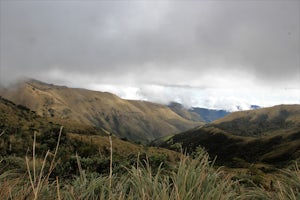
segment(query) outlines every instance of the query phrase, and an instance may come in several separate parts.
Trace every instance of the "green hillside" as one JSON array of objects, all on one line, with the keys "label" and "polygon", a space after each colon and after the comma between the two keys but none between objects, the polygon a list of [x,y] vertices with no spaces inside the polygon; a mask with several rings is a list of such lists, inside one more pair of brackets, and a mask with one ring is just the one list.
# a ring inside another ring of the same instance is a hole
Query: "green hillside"
[{"label": "green hillside", "polygon": [[207,150],[211,157],[217,157],[217,163],[220,165],[225,165],[233,167],[244,167],[253,163],[264,163],[271,164],[278,167],[282,167],[289,164],[292,164],[293,160],[296,160],[300,158],[300,128],[295,128],[287,130],[285,132],[259,138],[246,137],[233,135],[216,128],[208,127],[175,135],[160,146],[176,150],[182,148],[186,150],[190,153],[194,152],[198,146],[204,147]]},{"label": "green hillside", "polygon": [[167,138],[155,142],[154,144],[175,150],[182,148],[190,153],[194,152],[198,146],[204,147],[212,157],[217,157],[217,163],[221,165],[225,165],[233,167],[248,166],[254,163],[264,163],[273,165],[277,167],[287,166],[296,160],[300,161],[300,116],[299,118],[300,109],[300,105],[282,105],[278,106],[256,110],[233,113],[225,117],[210,124]]}]

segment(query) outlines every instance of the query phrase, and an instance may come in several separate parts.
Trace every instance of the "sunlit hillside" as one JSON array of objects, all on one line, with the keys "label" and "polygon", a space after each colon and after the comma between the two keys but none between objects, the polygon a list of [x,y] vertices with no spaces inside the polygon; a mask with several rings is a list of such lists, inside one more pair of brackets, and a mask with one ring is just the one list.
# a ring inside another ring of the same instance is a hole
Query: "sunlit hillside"
[{"label": "sunlit hillside", "polygon": [[61,119],[65,121],[76,121],[86,125],[90,125],[103,128],[108,130],[117,136],[136,141],[149,141],[165,135],[178,133],[202,124],[199,118],[195,119],[191,119],[184,116],[180,116],[176,113],[166,106],[158,104],[142,101],[131,101],[122,99],[112,94],[104,92],[99,92],[83,89],[77,89],[43,83],[39,81],[32,80],[20,83],[7,89],[2,90],[1,95],[6,98],[18,104],[26,106],[32,110],[36,111],[36,113],[49,118],[54,118]]},{"label": "sunlit hillside", "polygon": [[252,137],[264,135],[271,135],[275,131],[284,130],[295,127],[300,127],[300,105],[294,104],[296,105],[280,105],[272,107],[261,109],[252,110],[246,111],[241,111],[232,113],[223,118],[217,120],[212,123],[211,126],[216,127],[233,134],[244,136],[248,136]]}]

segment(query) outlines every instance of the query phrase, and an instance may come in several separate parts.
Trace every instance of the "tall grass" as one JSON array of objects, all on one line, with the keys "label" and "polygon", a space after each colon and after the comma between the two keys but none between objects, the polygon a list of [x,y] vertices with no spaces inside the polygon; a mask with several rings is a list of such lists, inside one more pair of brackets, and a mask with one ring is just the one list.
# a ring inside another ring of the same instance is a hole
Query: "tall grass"
[{"label": "tall grass", "polygon": [[[27,167],[26,174],[16,170],[3,172],[0,176],[0,199],[57,199],[84,200],[88,199],[93,200],[122,200],[126,199],[135,200],[223,200],[246,199],[265,199],[282,200],[286,199],[297,200],[300,198],[300,173],[297,164],[294,170],[282,170],[278,178],[274,181],[273,186],[270,191],[258,186],[249,188],[239,184],[240,180],[233,181],[230,175],[226,174],[221,168],[215,169],[206,152],[200,149],[195,158],[184,155],[181,156],[180,161],[169,169],[164,169],[162,163],[157,169],[153,169],[149,160],[137,161],[136,165],[126,168],[126,173],[120,174],[113,174],[112,145],[112,141],[110,138],[110,170],[108,175],[98,175],[90,173],[86,173],[82,167],[78,155],[76,155],[79,174],[70,180],[64,180],[57,177],[50,179],[50,175],[56,166],[56,160],[59,149],[59,144],[62,128],[61,128],[54,153],[48,151],[42,161],[36,158],[35,151],[36,135],[34,138],[32,154],[32,158],[25,157],[24,162]],[[45,167],[48,162],[49,167]]]},{"label": "tall grass", "polygon": [[300,200],[300,171],[298,166],[296,162],[293,170],[287,169],[281,170],[279,174],[278,175],[276,180],[272,180],[270,190],[266,190],[263,188],[258,188],[246,190],[244,194],[245,198],[252,199],[256,199],[277,200]]},{"label": "tall grass", "polygon": [[[41,168],[39,170],[39,174],[37,177],[37,168],[35,151],[36,143],[36,132],[34,132],[34,137],[32,153],[32,160],[30,164],[30,162],[28,157],[26,155],[25,159],[27,170],[28,175],[33,195],[33,200],[41,199],[42,198],[40,194],[41,190],[46,186],[49,184],[49,178],[51,174],[55,167],[55,160],[58,150],[61,136],[63,127],[61,127],[60,130],[58,138],[57,143],[53,157],[50,163],[50,166],[47,173],[44,171],[47,161],[47,159],[51,153],[50,153],[49,149],[46,153],[44,158],[42,162]],[[58,186],[58,182],[57,180],[57,184]],[[32,166],[30,166],[31,163]]]}]

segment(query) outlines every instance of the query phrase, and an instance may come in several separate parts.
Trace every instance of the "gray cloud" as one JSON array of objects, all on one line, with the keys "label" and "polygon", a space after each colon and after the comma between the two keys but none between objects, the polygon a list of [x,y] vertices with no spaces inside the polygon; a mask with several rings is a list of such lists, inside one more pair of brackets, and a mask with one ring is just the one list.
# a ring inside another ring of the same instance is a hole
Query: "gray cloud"
[{"label": "gray cloud", "polygon": [[147,84],[189,86],[202,88],[236,86],[248,79],[248,85],[285,87],[294,85],[300,82],[300,43],[299,39],[300,13],[300,1],[271,1],[169,1],[137,2],[119,1],[115,2],[99,1],[0,1],[0,82],[6,82],[24,76],[56,82],[64,82],[76,86],[92,83],[97,84],[117,84],[140,85]]}]

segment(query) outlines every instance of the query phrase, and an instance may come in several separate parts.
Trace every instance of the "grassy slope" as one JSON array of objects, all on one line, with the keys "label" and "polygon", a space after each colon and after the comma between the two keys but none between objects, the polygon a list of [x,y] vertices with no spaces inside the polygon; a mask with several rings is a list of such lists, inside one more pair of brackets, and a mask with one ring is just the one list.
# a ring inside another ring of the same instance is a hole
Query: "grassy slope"
[{"label": "grassy slope", "polygon": [[[53,155],[46,162],[46,166],[42,172],[42,160],[39,156],[39,150],[44,143],[39,143],[41,136],[37,138],[36,148],[37,158],[29,158],[28,162],[23,161],[25,154],[31,156],[32,138],[32,131],[29,127],[36,129],[45,126],[54,125],[47,120],[37,115],[23,106],[18,106],[7,100],[0,98],[1,130],[6,129],[5,133],[0,136],[0,146],[6,145],[7,136],[16,136],[20,133],[10,131],[15,127],[23,129],[22,134],[29,134],[30,144],[20,149],[21,157],[11,154],[7,157],[3,156],[4,151],[0,150],[0,195],[2,199],[150,199],[229,199],[291,199],[295,200],[299,198],[300,175],[299,170],[291,171],[285,171],[274,179],[269,189],[256,187],[244,187],[248,183],[239,184],[249,179],[236,177],[234,182],[232,176],[222,170],[213,168],[209,162],[208,155],[202,151],[197,151],[198,155],[194,160],[182,155],[178,163],[171,168],[159,168],[160,161],[166,161],[159,159],[161,155],[165,155],[169,158],[176,158],[178,154],[167,150],[156,148],[149,148],[124,141],[113,137],[113,177],[108,176],[105,172],[109,170],[109,161],[106,155],[109,141],[107,136],[90,134],[88,130],[82,134],[74,133],[75,128],[67,133],[61,140],[53,171],[49,170],[49,165]],[[119,156],[123,155],[125,160],[137,159],[130,156],[139,152],[144,153],[153,158],[146,162],[134,163],[128,166],[126,170],[119,171],[120,161]],[[75,149],[80,154],[81,148],[94,146],[92,152],[99,150],[94,158],[74,157],[66,155],[72,149],[70,144],[78,143]],[[287,134],[287,138],[294,139],[300,135],[291,133]],[[105,173],[100,175],[89,170],[95,168]],[[211,134],[218,134],[219,130],[214,129]],[[155,168],[150,164],[158,160]],[[12,148],[15,148],[14,141],[10,140]],[[230,136],[238,141],[239,136]],[[7,166],[14,171],[6,171]],[[50,134],[48,143],[53,139]],[[255,139],[249,137],[248,142]],[[26,170],[27,163],[30,167]],[[79,159],[79,165],[75,160]],[[74,165],[63,165],[69,163]],[[56,142],[54,137],[54,147]]]},{"label": "grassy slope", "polygon": [[[163,144],[161,146],[170,148],[175,150],[179,146],[175,143],[180,143],[185,150],[186,148],[188,152],[193,152],[199,145],[205,148],[209,153],[213,157],[217,156],[217,161],[219,164],[223,164],[231,166],[237,166],[241,164],[263,162],[280,166],[286,164],[295,159],[299,159],[300,155],[300,128],[294,128],[286,131],[284,134],[280,133],[270,136],[266,136],[261,138],[257,138],[238,136],[233,135],[216,128],[208,127],[210,128],[201,128],[195,131],[182,133],[174,136],[174,137]],[[238,163],[237,160],[246,162],[244,163]]]},{"label": "grassy slope", "polygon": [[218,110],[203,108],[195,107],[188,109],[184,108],[184,107],[182,104],[174,102],[172,102],[167,106],[171,109],[176,113],[184,118],[194,121],[203,121],[207,123],[209,123],[225,116],[229,114],[231,113],[224,110]]},{"label": "grassy slope", "polygon": [[[197,146],[201,145],[209,152],[212,157],[217,156],[217,162],[231,166],[247,165],[247,163],[257,163],[262,162],[274,165],[281,166],[288,164],[293,160],[299,160],[300,156],[300,142],[299,109],[298,105],[283,105],[270,108],[248,111],[234,113],[211,124],[176,135],[161,143],[161,146],[173,149],[177,149],[180,145],[189,152],[193,152]],[[247,129],[247,134],[244,133]]]},{"label": "grassy slope", "polygon": [[177,133],[204,123],[198,121],[194,121],[181,117],[166,106],[142,101],[130,101],[122,99],[112,94],[104,92],[99,92],[82,89],[75,89],[47,84],[32,80],[1,92],[4,97],[18,103],[26,106],[35,111],[41,115],[50,117],[53,116],[57,118],[68,120],[75,120],[84,124],[92,125],[105,128],[120,137],[125,137],[131,140],[142,141],[152,140],[165,135]]},{"label": "grassy slope", "polygon": [[[85,154],[84,148],[91,150],[96,149],[96,152],[92,152],[92,154],[97,154],[98,150],[104,155],[106,155],[109,148],[107,133],[104,129],[96,128],[87,125],[83,126],[77,122],[69,122],[55,123],[59,120],[54,118],[55,122],[38,115],[34,112],[23,106],[19,106],[7,100],[0,97],[0,133],[3,133],[0,139],[0,144],[1,152],[0,156],[9,155],[13,153],[24,157],[27,150],[31,148],[33,140],[33,134],[35,130],[37,133],[37,146],[46,145],[47,141],[51,140],[55,141],[58,133],[55,133],[46,137],[45,132],[50,134],[49,130],[56,130],[60,125],[64,125],[66,136],[64,147],[72,151],[80,153],[81,150]],[[155,155],[161,155],[163,154],[170,158],[171,161],[176,158],[177,153],[169,150],[152,147],[147,148],[141,145],[122,140],[113,136],[114,153],[119,156],[124,157],[130,155],[136,155],[139,153],[146,153],[150,156]],[[81,146],[76,147],[75,143]]]},{"label": "grassy slope", "polygon": [[203,116],[198,113],[194,112],[193,111],[193,110],[186,109],[182,104],[174,102],[171,102],[168,106],[170,109],[182,117],[186,119],[188,119],[194,121],[206,121]]},{"label": "grassy slope", "polygon": [[290,128],[296,127],[300,127],[300,105],[280,105],[272,107],[254,110],[244,111],[235,112],[230,114],[225,117],[215,121],[210,126],[216,127],[233,134],[244,136],[253,136],[251,137],[273,134],[272,131],[284,130]]},{"label": "grassy slope", "polygon": [[49,122],[48,122],[38,115],[33,111],[32,111],[26,107],[21,105],[17,105],[12,102],[8,100],[3,98],[0,95],[0,125],[1,131],[7,130],[8,131],[19,129],[33,130],[34,129],[40,128],[44,126],[47,126]]}]

